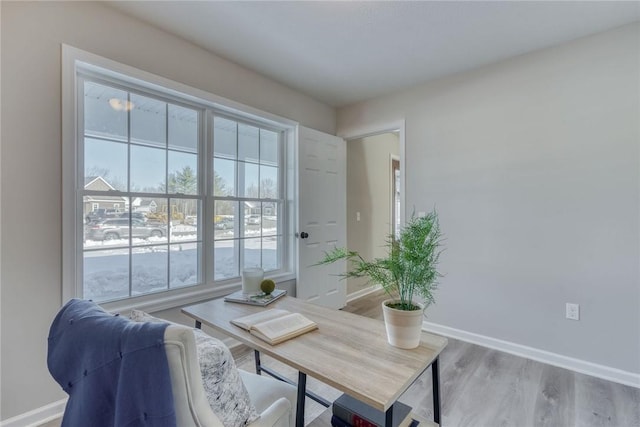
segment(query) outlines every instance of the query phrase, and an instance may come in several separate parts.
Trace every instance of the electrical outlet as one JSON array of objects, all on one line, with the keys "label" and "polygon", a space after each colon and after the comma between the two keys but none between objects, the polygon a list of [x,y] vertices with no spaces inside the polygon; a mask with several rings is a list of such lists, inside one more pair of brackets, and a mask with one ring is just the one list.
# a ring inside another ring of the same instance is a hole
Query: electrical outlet
[{"label": "electrical outlet", "polygon": [[580,308],[579,304],[571,303],[566,303],[566,319],[573,320],[580,320]]},{"label": "electrical outlet", "polygon": [[424,217],[426,216],[426,212],[422,211],[419,211],[417,215],[419,217]]}]

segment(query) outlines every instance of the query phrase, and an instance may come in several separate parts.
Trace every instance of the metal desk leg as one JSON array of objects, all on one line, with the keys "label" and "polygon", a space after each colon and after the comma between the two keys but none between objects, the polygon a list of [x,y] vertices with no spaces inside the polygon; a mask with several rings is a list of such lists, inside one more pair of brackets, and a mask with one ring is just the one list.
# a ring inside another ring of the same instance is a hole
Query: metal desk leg
[{"label": "metal desk leg", "polygon": [[256,374],[261,375],[262,367],[261,369],[260,353],[258,350],[254,350],[255,362],[255,366]]},{"label": "metal desk leg", "polygon": [[[291,380],[282,375],[268,367],[259,365],[260,374],[263,372],[273,377],[274,378],[292,385],[297,387],[297,384]],[[314,393],[310,391],[305,391],[305,395],[315,401],[327,408],[331,406],[332,402],[329,401]],[[256,360],[257,364],[261,361]],[[259,353],[256,351],[258,353],[257,357],[259,357]],[[257,365],[256,370],[259,369]]]},{"label": "metal desk leg", "polygon": [[297,402],[296,423],[296,427],[304,427],[304,420],[306,388],[306,374],[300,371],[298,377]]},{"label": "metal desk leg", "polygon": [[393,406],[392,404],[387,410],[385,414],[385,427],[393,427]]},{"label": "metal desk leg", "polygon": [[440,401],[440,391],[439,368],[439,357],[436,357],[431,366],[432,368],[432,377],[433,399],[433,408],[434,422],[440,425],[440,414],[441,410]]},{"label": "metal desk leg", "polygon": [[195,322],[195,328],[197,329],[201,329],[201,322],[197,320]]}]

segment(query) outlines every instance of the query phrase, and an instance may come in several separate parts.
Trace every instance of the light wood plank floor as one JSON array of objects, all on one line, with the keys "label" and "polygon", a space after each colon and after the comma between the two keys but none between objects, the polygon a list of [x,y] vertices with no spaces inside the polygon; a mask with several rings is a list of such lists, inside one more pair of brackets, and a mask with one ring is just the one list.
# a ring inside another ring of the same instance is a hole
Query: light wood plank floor
[{"label": "light wood plank floor", "polygon": [[[440,356],[441,381],[442,425],[446,427],[529,427],[549,426],[558,427],[605,427],[640,427],[640,389],[625,386],[457,340],[449,339],[449,344]],[[415,412],[427,419],[432,419],[431,372],[429,368],[401,397],[401,401],[413,407]],[[388,297],[381,291],[348,304],[345,310],[374,318],[382,319],[381,302]],[[323,422],[312,421],[326,410],[322,406],[307,399],[305,422],[312,427],[320,427],[326,423],[326,417],[322,417]],[[338,391],[309,378],[307,387],[332,401],[340,395]],[[238,364],[244,369],[253,370],[253,353],[248,351],[237,356]],[[291,379],[297,378],[297,373],[276,361],[267,361],[263,358],[264,363],[284,372]]]},{"label": "light wood plank floor", "polygon": [[[440,356],[441,376],[442,424],[446,427],[574,427],[640,427],[640,389],[625,386],[453,339],[449,339],[449,344]],[[428,369],[399,399],[412,407],[417,413],[427,419],[432,419],[431,373]],[[381,291],[348,304],[345,310],[373,318],[382,318],[381,301],[386,298]],[[325,408],[307,398],[305,422],[309,427],[319,427],[328,426]],[[232,348],[238,366],[249,371],[254,371],[253,351],[243,346]],[[329,400],[334,400],[340,395],[338,391],[309,377],[307,383],[308,388]],[[292,369],[263,355],[262,362],[292,379],[297,379],[297,373]],[[56,420],[40,427],[59,427],[60,421]]]}]

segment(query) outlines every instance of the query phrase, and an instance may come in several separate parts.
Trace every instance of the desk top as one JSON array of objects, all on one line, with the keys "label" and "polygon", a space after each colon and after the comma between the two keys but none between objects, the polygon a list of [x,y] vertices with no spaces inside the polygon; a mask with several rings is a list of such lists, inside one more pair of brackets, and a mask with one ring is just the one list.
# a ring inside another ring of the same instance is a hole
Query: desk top
[{"label": "desk top", "polygon": [[[260,307],[228,302],[219,299],[182,308],[184,314],[232,337],[247,345],[362,401],[379,410],[386,411],[398,398],[436,358],[447,345],[447,338],[423,332],[420,347],[410,350],[397,349],[387,343],[385,327],[382,321],[350,313],[309,304],[292,297],[287,296],[265,307]],[[300,313],[317,323],[319,329],[279,344],[272,346],[231,323],[230,320],[259,311],[272,308],[278,308]]]}]

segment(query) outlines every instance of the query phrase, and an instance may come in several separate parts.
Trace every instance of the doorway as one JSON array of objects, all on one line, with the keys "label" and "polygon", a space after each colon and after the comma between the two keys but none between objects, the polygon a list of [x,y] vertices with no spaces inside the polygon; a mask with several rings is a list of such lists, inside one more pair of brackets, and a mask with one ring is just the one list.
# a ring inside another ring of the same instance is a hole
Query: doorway
[{"label": "doorway", "polygon": [[[347,247],[358,252],[366,259],[386,256],[385,244],[391,235],[395,235],[401,224],[401,170],[400,157],[401,145],[398,131],[390,131],[347,140]],[[348,278],[347,283],[347,295],[366,293],[371,285],[364,279]]]},{"label": "doorway", "polygon": [[391,191],[391,207],[392,211],[391,218],[391,234],[395,240],[399,238],[401,223],[401,182],[400,178],[401,174],[400,169],[400,161],[398,156],[391,156],[391,178],[392,182]]}]

